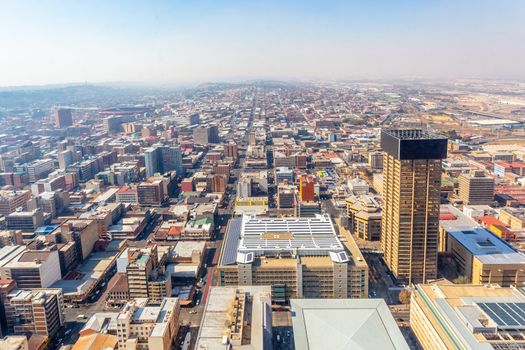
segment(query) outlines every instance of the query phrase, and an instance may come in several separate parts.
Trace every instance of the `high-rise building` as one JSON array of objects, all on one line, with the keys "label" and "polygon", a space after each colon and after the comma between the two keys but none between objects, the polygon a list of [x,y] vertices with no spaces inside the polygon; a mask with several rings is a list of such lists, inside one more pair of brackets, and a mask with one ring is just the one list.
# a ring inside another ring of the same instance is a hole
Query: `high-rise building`
[{"label": "high-rise building", "polygon": [[24,172],[28,174],[29,178],[29,182],[33,183],[40,179],[44,178],[54,170],[54,161],[51,159],[41,159],[33,162],[24,164],[16,167],[16,170],[20,172]]},{"label": "high-rise building", "polygon": [[144,151],[146,172],[146,176],[150,177],[157,173],[163,173],[175,170],[180,177],[184,174],[184,169],[182,165],[182,155],[179,146],[164,146],[156,145]]},{"label": "high-rise building", "polygon": [[165,199],[164,187],[161,180],[157,180],[152,182],[143,182],[137,186],[137,195],[139,205],[154,206],[161,206]]},{"label": "high-rise building", "polygon": [[34,232],[38,228],[44,225],[44,220],[43,211],[39,208],[29,211],[16,211],[10,214],[6,218],[6,225],[7,229],[12,230],[19,230],[25,232]]},{"label": "high-rise building", "polygon": [[195,113],[188,116],[188,124],[191,125],[196,125],[200,123],[200,115],[199,113]]},{"label": "high-rise building", "polygon": [[300,199],[303,201],[314,201],[315,199],[315,177],[312,175],[304,175],[302,176],[301,176],[299,185]]},{"label": "high-rise building", "polygon": [[380,240],[381,234],[381,208],[376,199],[368,195],[362,195],[360,196],[352,196],[346,200],[348,221],[349,226],[351,233],[355,234],[358,238],[370,241],[376,241]]},{"label": "high-rise building", "polygon": [[124,253],[124,257],[118,260],[120,265],[127,265],[122,267],[125,272],[127,277],[129,298],[148,298],[152,301],[160,302],[164,298],[171,296],[171,276],[165,269],[166,254],[165,250],[160,251],[156,245],[144,248],[128,248]]},{"label": "high-rise building", "polygon": [[381,243],[386,264],[397,278],[402,279],[409,283],[420,283],[437,277],[437,263],[440,198],[441,168],[441,160],[446,157],[447,149],[447,139],[422,130],[382,130],[381,137],[381,145],[385,153],[384,160],[383,199],[384,206],[382,215]]},{"label": "high-rise building", "polygon": [[252,195],[252,179],[250,178],[242,178],[238,181],[237,186],[237,196],[242,198],[247,197],[251,197]]},{"label": "high-rise building", "polygon": [[209,176],[207,180],[208,183],[207,190],[211,192],[219,192],[224,193],[226,190],[227,183],[228,181],[226,176],[221,174],[214,174]]},{"label": "high-rise building", "polygon": [[29,190],[15,191],[0,190],[0,215],[6,216],[14,212],[18,208],[27,209],[27,203],[31,196],[31,192]]},{"label": "high-rise building", "polygon": [[58,153],[58,157],[59,167],[61,169],[66,169],[67,166],[72,164],[74,163],[74,159],[73,152],[70,150],[65,150]]},{"label": "high-rise building", "polygon": [[373,169],[382,169],[383,167],[383,152],[379,151],[373,151],[368,154],[368,156],[369,166]]},{"label": "high-rise building", "polygon": [[69,109],[57,109],[55,112],[55,123],[58,128],[64,128],[72,125],[73,123],[71,110]]},{"label": "high-rise building", "polygon": [[293,185],[288,185],[282,184],[278,185],[277,192],[277,198],[278,206],[281,210],[281,208],[288,209],[295,208],[297,200],[296,199],[296,187]]},{"label": "high-rise building", "polygon": [[61,279],[61,271],[58,251],[54,250],[29,250],[24,246],[8,246],[0,249],[0,279],[11,279],[15,280],[19,288],[25,289],[42,288],[47,288],[57,281]]},{"label": "high-rise building", "polygon": [[154,147],[147,149],[144,153],[145,160],[146,176],[149,177],[153,176],[156,173],[161,171],[160,169],[162,164],[161,163],[160,149],[158,148],[152,148]]},{"label": "high-rise building", "polygon": [[9,331],[18,335],[40,335],[48,337],[53,337],[65,323],[62,289],[44,289],[22,290],[17,289],[11,292],[7,297],[5,304],[7,323]]},{"label": "high-rise building", "polygon": [[218,128],[216,125],[207,125],[209,126],[201,125],[203,126],[196,127],[193,132],[194,143],[198,144],[205,145],[212,143],[219,143],[219,139]]},{"label": "high-rise building", "polygon": [[256,136],[255,131],[251,130],[248,134],[248,144],[252,146],[256,145]]},{"label": "high-rise building", "polygon": [[238,148],[237,144],[225,144],[224,147],[224,157],[227,157],[235,159],[238,157]]},{"label": "high-rise building", "polygon": [[166,172],[175,170],[178,176],[184,176],[184,169],[182,163],[182,156],[180,148],[177,144],[176,146],[167,146],[161,147],[161,157],[163,165],[163,172]]},{"label": "high-rise building", "polygon": [[463,174],[459,176],[459,197],[465,205],[488,205],[494,203],[494,179],[488,175],[483,171],[477,170],[478,171],[473,171],[468,174]]}]

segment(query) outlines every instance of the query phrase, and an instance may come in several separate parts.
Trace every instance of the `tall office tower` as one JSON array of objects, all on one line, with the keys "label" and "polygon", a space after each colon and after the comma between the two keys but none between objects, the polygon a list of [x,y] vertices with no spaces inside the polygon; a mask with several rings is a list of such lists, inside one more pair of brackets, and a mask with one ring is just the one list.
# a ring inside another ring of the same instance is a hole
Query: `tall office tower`
[{"label": "tall office tower", "polygon": [[163,173],[175,170],[179,176],[183,176],[184,170],[182,164],[182,155],[179,146],[162,146],[156,145],[144,151],[146,172],[147,177],[151,177],[156,173]]},{"label": "tall office tower", "polygon": [[212,143],[219,143],[219,139],[218,128],[216,125],[207,125],[209,126],[201,125],[203,126],[196,127],[193,132],[194,143],[198,144],[205,145]]},{"label": "tall office tower", "polygon": [[237,144],[225,144],[224,147],[224,157],[236,159],[238,156],[238,148]]},{"label": "tall office tower", "polygon": [[69,109],[57,109],[55,112],[55,123],[58,128],[64,128],[72,125],[73,123],[71,110]]},{"label": "tall office tower", "polygon": [[216,144],[216,143],[220,143],[219,132],[218,126],[216,125],[210,125],[208,128],[209,132],[208,133],[208,139],[209,143],[213,143]]},{"label": "tall office tower", "polygon": [[447,138],[421,130],[392,130],[382,130],[381,137],[381,145],[385,153],[384,160],[383,201],[384,205],[382,216],[381,244],[384,254],[385,262],[397,278],[403,279],[408,283],[424,283],[430,279],[436,278],[437,272],[438,231],[439,221],[441,170],[441,160],[446,157],[447,149]]},{"label": "tall office tower", "polygon": [[163,171],[166,172],[170,171],[175,170],[178,176],[184,176],[184,169],[182,165],[182,156],[180,148],[177,144],[176,146],[167,146],[161,147],[161,154]]},{"label": "tall office tower", "polygon": [[153,176],[155,173],[160,172],[160,167],[161,163],[160,156],[160,152],[158,148],[153,147],[148,149],[144,152],[145,160],[146,176],[149,177]]},{"label": "tall office tower", "polygon": [[196,125],[200,123],[200,114],[198,113],[196,113],[189,116],[188,117],[188,124],[191,125]]},{"label": "tall office tower", "polygon": [[251,130],[248,135],[248,144],[253,146],[256,145],[256,138],[255,131]]},{"label": "tall office tower", "polygon": [[463,202],[464,204],[471,205],[488,205],[494,202],[494,178],[489,176],[483,171],[471,171],[470,174],[463,174],[459,176],[459,197]]},{"label": "tall office tower", "polygon": [[58,157],[59,167],[61,169],[66,169],[67,166],[73,164],[74,162],[73,152],[70,150],[65,150],[58,153]]}]

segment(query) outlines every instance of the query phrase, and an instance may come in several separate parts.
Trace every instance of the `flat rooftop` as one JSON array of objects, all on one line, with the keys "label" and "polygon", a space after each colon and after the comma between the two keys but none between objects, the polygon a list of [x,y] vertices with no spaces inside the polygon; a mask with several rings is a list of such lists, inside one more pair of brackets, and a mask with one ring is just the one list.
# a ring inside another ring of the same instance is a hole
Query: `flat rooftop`
[{"label": "flat rooftop", "polygon": [[343,349],[367,350],[371,349],[394,350],[408,350],[409,348],[403,336],[383,299],[291,299],[294,340],[296,349],[307,350]]},{"label": "flat rooftop", "polygon": [[[212,287],[206,304],[197,339],[195,349],[201,349],[201,346],[209,350],[217,350],[244,349],[261,350],[270,348],[271,342],[270,336],[272,324],[271,317],[271,288],[268,286],[244,286],[240,287]],[[232,337],[230,324],[233,320],[234,310],[236,306],[236,298],[243,295],[245,296],[249,295],[253,298],[245,298],[246,303],[244,307],[249,312],[245,312],[240,317],[238,326],[245,327],[243,333],[240,338],[235,341],[230,340],[230,344],[223,344],[223,336]],[[238,342],[243,342],[239,346]]]},{"label": "flat rooftop", "polygon": [[484,228],[478,227],[478,228],[459,230],[452,230],[447,233],[452,237],[480,261],[486,264],[525,264],[525,256],[515,250],[505,242]]},{"label": "flat rooftop", "polygon": [[[337,254],[342,253],[346,255],[345,248],[337,236],[333,223],[328,215],[318,215],[313,218],[286,218],[282,219],[270,218],[258,218],[246,215],[241,218],[231,220],[222,255],[222,265],[235,264],[241,255],[252,257],[247,260],[253,260],[254,256],[283,253],[296,254],[300,256],[311,255],[329,256],[331,252]],[[339,258],[348,259],[348,256]],[[243,259],[239,259],[245,262],[250,262]]]}]

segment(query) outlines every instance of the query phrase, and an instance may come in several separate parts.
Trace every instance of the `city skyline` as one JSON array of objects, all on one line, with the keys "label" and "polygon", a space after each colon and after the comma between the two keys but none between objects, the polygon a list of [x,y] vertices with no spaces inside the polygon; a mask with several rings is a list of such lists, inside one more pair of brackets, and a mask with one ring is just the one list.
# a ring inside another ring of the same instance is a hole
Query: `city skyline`
[{"label": "city skyline", "polygon": [[233,81],[257,79],[310,80],[363,79],[415,77],[435,79],[471,78],[520,80],[525,78],[525,68],[520,63],[525,60],[525,48],[517,43],[525,39],[525,28],[521,25],[525,4],[519,1],[504,1],[496,3],[485,1],[429,1],[422,3],[411,1],[377,1],[364,3],[331,1],[322,3],[298,1],[253,3],[234,1],[217,2],[205,1],[187,3],[157,0],[153,2],[99,2],[19,1],[0,5],[0,30],[10,34],[0,37],[0,44],[9,54],[0,56],[0,86],[35,85],[80,82],[131,82],[184,85],[215,81]]}]

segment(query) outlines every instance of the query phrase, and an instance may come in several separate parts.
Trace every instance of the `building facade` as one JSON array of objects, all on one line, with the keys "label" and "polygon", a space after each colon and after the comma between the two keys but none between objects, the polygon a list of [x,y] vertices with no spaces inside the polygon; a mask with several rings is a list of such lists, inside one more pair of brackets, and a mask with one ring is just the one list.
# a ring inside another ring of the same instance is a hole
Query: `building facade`
[{"label": "building facade", "polygon": [[446,157],[447,145],[447,138],[433,135],[421,130],[383,130],[381,136],[381,145],[384,152],[383,206],[381,236],[381,244],[386,264],[396,277],[410,283],[418,283],[437,277],[437,257],[439,238],[438,232],[440,200],[441,166],[441,160]]}]

